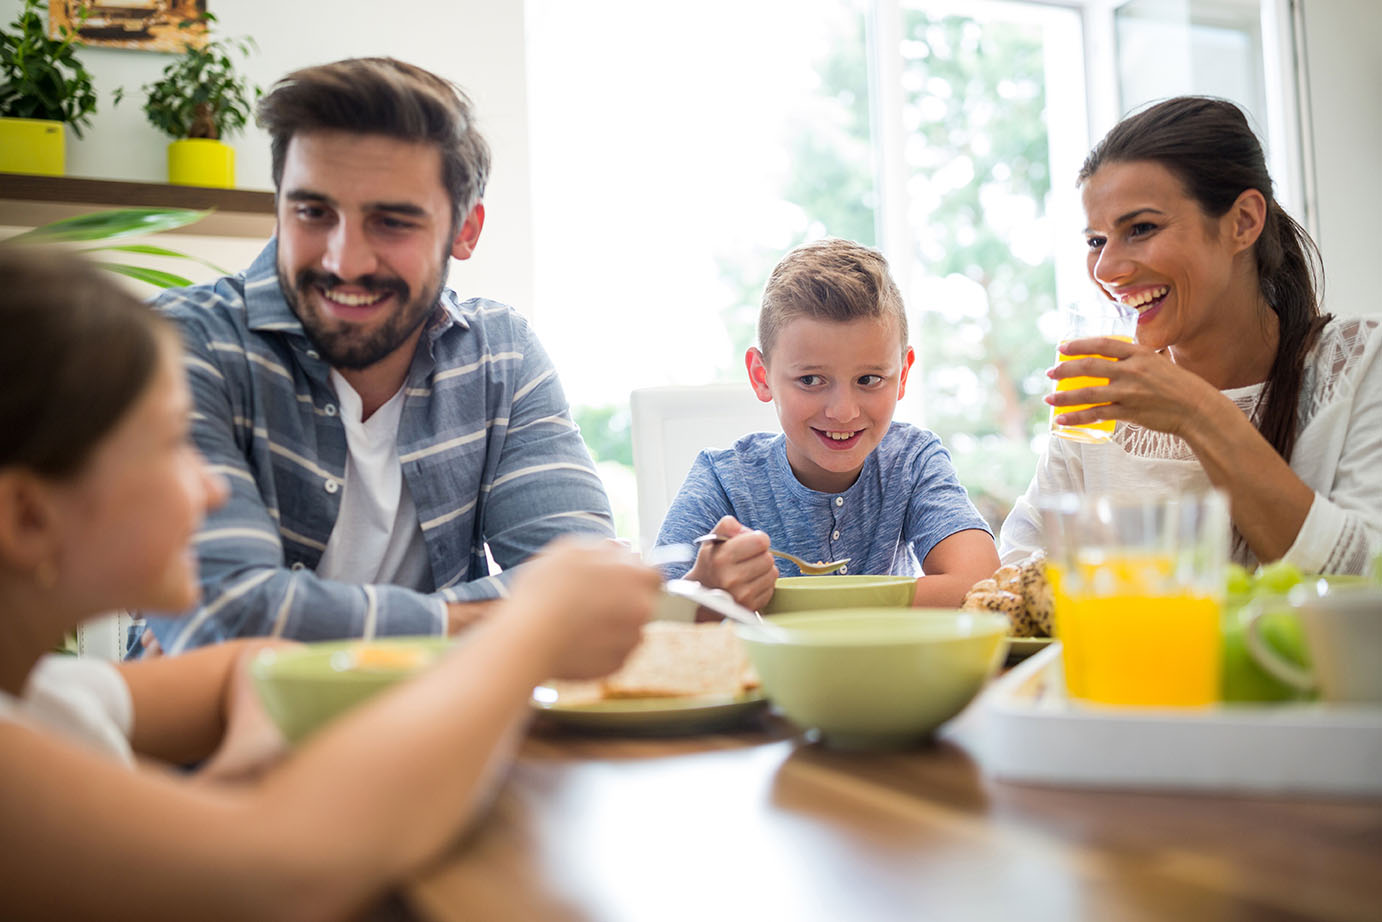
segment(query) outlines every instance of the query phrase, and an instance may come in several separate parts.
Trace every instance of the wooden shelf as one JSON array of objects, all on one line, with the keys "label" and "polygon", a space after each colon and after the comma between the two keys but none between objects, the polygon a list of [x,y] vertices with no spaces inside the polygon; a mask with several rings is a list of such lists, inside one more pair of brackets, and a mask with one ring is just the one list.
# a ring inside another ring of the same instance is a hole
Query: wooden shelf
[{"label": "wooden shelf", "polygon": [[208,188],[151,183],[0,173],[0,225],[29,227],[96,210],[127,207],[167,207],[215,210],[212,214],[178,232],[197,235],[269,238],[274,232],[274,194],[269,191]]}]

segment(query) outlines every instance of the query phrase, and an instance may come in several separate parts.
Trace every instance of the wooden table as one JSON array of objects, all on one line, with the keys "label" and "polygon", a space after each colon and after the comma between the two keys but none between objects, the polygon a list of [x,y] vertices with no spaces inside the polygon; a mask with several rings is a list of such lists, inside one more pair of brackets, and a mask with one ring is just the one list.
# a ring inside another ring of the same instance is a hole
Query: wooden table
[{"label": "wooden table", "polygon": [[528,739],[493,809],[445,861],[405,889],[402,901],[427,920],[655,922],[740,920],[1024,920],[1382,920],[1382,800],[1287,799],[1113,792],[1013,785],[986,778],[973,756],[980,742],[969,713],[952,724],[942,740],[905,752],[869,755],[833,752],[808,741],[780,720],[766,714],[741,732],[671,739],[596,737],[540,728]]}]

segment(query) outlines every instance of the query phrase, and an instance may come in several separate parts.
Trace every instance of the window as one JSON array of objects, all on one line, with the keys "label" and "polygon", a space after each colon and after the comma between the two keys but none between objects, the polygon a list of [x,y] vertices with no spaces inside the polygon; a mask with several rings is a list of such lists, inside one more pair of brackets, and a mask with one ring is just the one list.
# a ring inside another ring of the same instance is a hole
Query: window
[{"label": "window", "polygon": [[620,535],[634,537],[637,521],[628,437],[628,393],[635,387],[745,380],[741,357],[752,341],[762,282],[783,251],[825,234],[847,237],[882,248],[905,297],[918,361],[897,418],[935,430],[945,442],[971,495],[995,528],[1030,477],[1048,429],[1044,370],[1054,359],[1054,308],[1088,296],[1075,174],[1093,139],[1136,104],[1181,92],[1209,92],[1243,101],[1269,134],[1274,158],[1292,164],[1291,86],[1266,79],[1289,53],[1277,0],[1051,0],[708,0],[682,6],[623,0],[527,0],[537,276],[537,322],[610,491]]}]

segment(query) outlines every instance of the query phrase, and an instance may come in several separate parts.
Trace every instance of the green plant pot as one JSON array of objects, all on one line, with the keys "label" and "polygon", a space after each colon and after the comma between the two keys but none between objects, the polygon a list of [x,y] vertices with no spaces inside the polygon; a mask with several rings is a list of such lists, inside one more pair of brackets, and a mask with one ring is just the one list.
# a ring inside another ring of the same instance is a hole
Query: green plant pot
[{"label": "green plant pot", "polygon": [[234,185],[234,149],[221,141],[208,139],[183,139],[172,142],[168,148],[168,171],[170,184],[231,189]]},{"label": "green plant pot", "polygon": [[0,172],[60,176],[65,174],[65,128],[63,122],[54,120],[0,117]]}]

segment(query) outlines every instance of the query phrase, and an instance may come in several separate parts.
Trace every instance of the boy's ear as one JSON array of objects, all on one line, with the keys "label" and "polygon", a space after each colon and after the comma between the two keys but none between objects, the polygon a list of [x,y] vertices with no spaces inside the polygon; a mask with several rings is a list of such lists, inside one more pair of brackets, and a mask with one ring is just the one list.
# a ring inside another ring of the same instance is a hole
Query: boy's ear
[{"label": "boy's ear", "polygon": [[915,353],[913,347],[909,346],[904,354],[897,397],[900,401],[904,395],[909,372],[915,360]]},{"label": "boy's ear", "polygon": [[760,401],[765,402],[772,402],[771,389],[767,380],[767,370],[765,360],[760,350],[756,347],[750,347],[745,353],[745,363],[753,390]]}]

